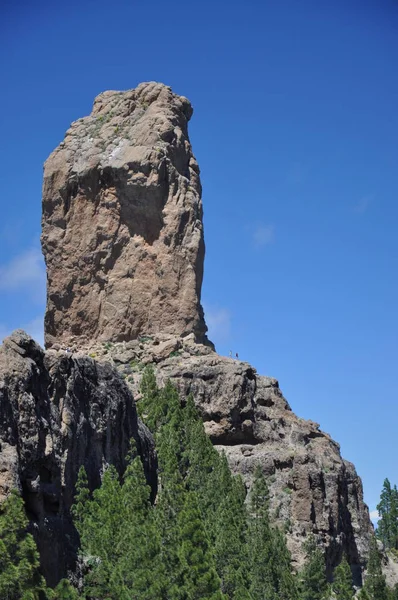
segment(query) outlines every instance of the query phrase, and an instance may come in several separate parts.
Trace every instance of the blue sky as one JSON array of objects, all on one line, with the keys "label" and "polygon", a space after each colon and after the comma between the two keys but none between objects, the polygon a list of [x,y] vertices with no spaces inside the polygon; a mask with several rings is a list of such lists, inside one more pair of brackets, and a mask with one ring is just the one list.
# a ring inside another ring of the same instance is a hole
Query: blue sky
[{"label": "blue sky", "polygon": [[364,483],[365,499],[374,510],[385,476],[397,484],[396,435],[398,424],[398,300],[397,265],[398,175],[397,162],[398,116],[398,3],[387,0],[289,0],[230,2],[128,1],[12,2],[4,1],[0,29],[1,92],[0,97],[2,216],[0,224],[0,338],[16,327],[25,327],[40,340],[45,297],[45,276],[39,247],[42,165],[73,120],[90,113],[94,96],[107,89],[127,89],[149,80],[162,81],[192,101],[195,111],[189,130],[202,173],[207,251],[203,295],[210,335],[222,355],[232,351],[253,364],[260,373],[276,376],[295,413],[318,422],[341,444],[343,456],[355,463]]}]

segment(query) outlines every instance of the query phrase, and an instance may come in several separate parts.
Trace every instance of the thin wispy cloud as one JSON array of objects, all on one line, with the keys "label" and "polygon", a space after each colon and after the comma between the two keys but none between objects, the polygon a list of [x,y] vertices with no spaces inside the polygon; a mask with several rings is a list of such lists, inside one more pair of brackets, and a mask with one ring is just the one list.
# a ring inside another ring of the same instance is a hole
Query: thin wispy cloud
[{"label": "thin wispy cloud", "polygon": [[353,207],[353,212],[357,214],[361,214],[365,213],[368,209],[374,197],[370,196],[363,196]]},{"label": "thin wispy cloud", "polygon": [[275,229],[273,225],[269,225],[259,224],[254,229],[252,235],[252,239],[253,243],[256,248],[260,248],[273,243],[275,240]]},{"label": "thin wispy cloud", "polygon": [[39,247],[33,246],[20,254],[14,257],[7,263],[0,266],[0,290],[8,292],[15,292],[26,291],[30,299],[36,302],[43,303],[45,296],[45,292],[46,278],[44,260]]},{"label": "thin wispy cloud", "polygon": [[209,331],[208,334],[211,340],[225,341],[229,339],[231,332],[231,312],[226,308],[205,306],[205,316]]}]

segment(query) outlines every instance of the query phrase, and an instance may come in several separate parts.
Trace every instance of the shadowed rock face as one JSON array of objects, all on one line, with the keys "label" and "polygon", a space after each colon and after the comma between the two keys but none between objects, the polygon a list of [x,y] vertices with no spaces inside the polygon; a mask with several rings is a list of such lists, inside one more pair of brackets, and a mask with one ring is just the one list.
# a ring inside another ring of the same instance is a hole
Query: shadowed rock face
[{"label": "shadowed rock face", "polygon": [[155,366],[158,381],[161,386],[169,379],[179,387],[183,397],[192,393],[208,434],[217,449],[225,452],[232,471],[243,476],[248,489],[252,483],[256,466],[260,465],[267,479],[270,492],[270,517],[285,530],[295,569],[302,567],[304,559],[303,543],[309,534],[314,534],[325,548],[326,562],[329,577],[345,553],[348,557],[356,584],[360,583],[368,552],[369,538],[373,531],[367,507],[363,500],[362,483],[353,465],[342,458],[338,444],[314,422],[297,417],[282,394],[277,381],[270,377],[260,376],[250,364],[220,356],[207,346],[194,343],[191,336],[182,339],[156,336],[141,343],[137,341],[118,344],[105,348],[99,345],[94,349],[98,360],[112,361],[127,378],[135,398],[140,402],[139,385],[142,372],[141,365],[149,362]]},{"label": "shadowed rock face", "polygon": [[187,124],[193,112],[188,100],[173,93],[170,88],[158,83],[145,83],[127,92],[105,92],[96,98],[91,115],[74,122],[60,145],[51,155],[45,165],[43,194],[42,246],[47,266],[47,307],[45,321],[45,345],[50,348],[55,342],[76,347],[87,346],[94,340],[115,341],[135,339],[140,335],[163,332],[184,336],[193,332],[198,341],[205,341],[206,326],[200,301],[204,255],[201,191],[198,165],[193,155],[187,132]]},{"label": "shadowed rock face", "polygon": [[[250,364],[218,356],[206,338],[206,327],[200,302],[204,251],[199,170],[189,143],[186,125],[192,113],[190,103],[161,84],[147,83],[127,92],[105,92],[96,98],[92,114],[72,124],[63,141],[46,162],[44,179],[42,244],[47,266],[46,354],[21,331],[8,338],[0,350],[0,497],[16,486],[22,489],[37,540],[46,577],[54,584],[73,562],[76,540],[69,513],[78,467],[85,464],[92,488],[98,485],[104,465],[112,462],[122,473],[129,439],[133,435],[144,460],[147,479],[156,492],[156,464],[151,436],[137,418],[131,391],[139,403],[139,385],[143,364],[154,363],[159,384],[171,378],[184,394],[192,393],[214,445],[226,454],[233,471],[242,475],[249,489],[258,463],[269,480],[271,516],[285,529],[296,569],[304,562],[302,542],[309,533],[315,533],[325,548],[329,575],[346,551],[358,584],[366,559],[372,527],[363,497],[361,481],[352,465],[341,457],[339,447],[316,423],[297,418],[284,398],[275,379],[259,376]],[[79,350],[72,355],[58,350],[63,344]],[[129,378],[128,386],[120,378],[117,369]],[[83,355],[88,346],[96,361]]]},{"label": "shadowed rock face", "polygon": [[156,491],[156,458],[151,434],[138,418],[131,393],[115,369],[110,364],[98,363],[86,356],[73,357],[69,354],[52,350],[45,353],[25,332],[17,331],[0,345],[0,503],[12,488],[18,488],[23,495],[32,530],[38,544],[43,572],[50,586],[56,584],[75,563],[78,540],[69,512],[72,503],[78,471],[81,465],[85,465],[91,490],[99,486],[105,465],[113,464],[122,474],[131,438],[135,439],[144,464],[147,479],[155,495]]}]

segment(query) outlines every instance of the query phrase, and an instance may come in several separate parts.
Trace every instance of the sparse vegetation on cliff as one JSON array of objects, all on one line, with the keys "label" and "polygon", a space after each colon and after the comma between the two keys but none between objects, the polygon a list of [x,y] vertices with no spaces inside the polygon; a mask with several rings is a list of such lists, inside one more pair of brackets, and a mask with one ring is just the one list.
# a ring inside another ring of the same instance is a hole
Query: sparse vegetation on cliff
[{"label": "sparse vegetation on cliff", "polygon": [[[128,600],[135,598],[151,600],[350,600],[354,598],[351,570],[345,556],[335,571],[333,584],[327,584],[325,557],[315,538],[309,538],[305,548],[307,559],[300,573],[294,575],[283,531],[273,525],[270,519],[268,485],[261,466],[256,469],[249,499],[241,477],[231,474],[225,455],[215,449],[206,434],[192,397],[182,398],[169,380],[162,389],[157,386],[153,369],[146,366],[141,384],[140,414],[154,434],[159,457],[159,488],[155,503],[151,501],[151,489],[147,483],[141,459],[133,441],[127,460],[127,465],[122,481],[114,466],[107,467],[99,488],[90,493],[86,471],[80,467],[72,513],[80,538],[79,564],[82,575],[78,590],[65,579],[53,590],[47,588],[39,570],[39,557],[33,537],[27,531],[28,523],[20,496],[14,491],[2,506],[0,517],[0,597],[9,600],[89,600],[93,599]],[[364,600],[396,600],[397,591],[388,590],[382,571],[379,551],[373,538],[366,581],[359,595]],[[395,497],[389,486],[385,484],[381,504],[392,505],[385,497]]]}]

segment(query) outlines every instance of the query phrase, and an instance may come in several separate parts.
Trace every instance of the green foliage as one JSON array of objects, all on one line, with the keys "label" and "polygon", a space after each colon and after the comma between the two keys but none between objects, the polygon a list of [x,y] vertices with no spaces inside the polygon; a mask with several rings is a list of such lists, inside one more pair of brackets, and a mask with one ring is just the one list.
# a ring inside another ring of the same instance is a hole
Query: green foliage
[{"label": "green foliage", "polygon": [[365,582],[363,588],[364,596],[366,599],[366,594],[373,600],[389,600],[389,595],[385,577],[382,572],[380,555],[377,546],[377,542],[374,536],[371,540],[369,557],[367,567],[367,572]]},{"label": "green foliage", "polygon": [[163,404],[163,399],[157,386],[154,370],[151,366],[147,366],[143,372],[140,389],[142,397],[137,406],[138,410],[140,416],[151,430],[152,431],[156,431],[162,422],[165,415],[166,408]]},{"label": "green foliage", "polygon": [[267,484],[260,466],[255,470],[255,477],[252,488],[250,502],[251,515],[250,522],[250,549],[249,553],[250,569],[250,592],[253,600],[262,600],[266,598],[270,600],[294,600],[298,597],[295,580],[291,572],[290,557],[283,534],[279,529],[271,527],[269,516],[269,497]]},{"label": "green foliage", "polygon": [[390,590],[389,596],[389,600],[398,600],[398,584],[396,584],[394,588]]},{"label": "green foliage", "polygon": [[335,595],[338,600],[351,600],[354,596],[354,591],[352,583],[352,576],[351,569],[347,560],[345,556],[336,568],[334,572],[334,580],[332,585],[332,589]]},{"label": "green foliage", "polygon": [[138,597],[143,600],[154,600],[159,598],[160,574],[156,569],[160,566],[157,560],[159,549],[159,542],[154,522],[153,508],[149,503],[150,490],[146,483],[141,460],[135,453],[134,447],[132,447],[122,485],[114,467],[109,467],[104,475],[101,487],[95,491],[91,500],[87,496],[86,480],[83,474],[79,476],[80,481],[77,487],[77,501],[74,512],[78,531],[80,535],[83,560],[89,569],[85,580],[85,593],[89,596],[118,600]]},{"label": "green foliage", "polygon": [[324,556],[322,552],[318,547],[314,538],[311,536],[306,544],[306,552],[307,554],[305,566],[300,574],[300,591],[299,596],[300,600],[323,600],[328,593],[328,586],[326,577],[325,562]]},{"label": "green foliage", "polygon": [[195,493],[186,492],[184,505],[178,516],[178,521],[180,540],[178,552],[181,568],[181,582],[180,593],[182,598],[192,600],[221,600],[225,598],[221,591],[221,582],[217,574],[211,548],[204,529]]},{"label": "green foliage", "polygon": [[39,555],[32,535],[27,533],[28,520],[25,514],[23,501],[17,491],[13,490],[5,501],[0,507],[0,597],[9,600],[41,600],[45,598],[46,588],[44,580],[39,571]]},{"label": "green foliage", "polygon": [[80,469],[76,490],[76,498],[73,514],[81,539],[82,558],[89,572],[85,577],[85,594],[93,598],[160,600],[298,600],[295,581],[291,572],[290,557],[282,532],[270,526],[268,512],[268,490],[261,469],[255,475],[249,515],[245,502],[246,490],[241,479],[232,475],[225,455],[217,452],[206,434],[191,395],[183,402],[174,386],[169,382],[160,390],[157,385],[153,368],[145,367],[141,383],[141,399],[138,404],[140,413],[155,436],[159,465],[159,489],[155,505],[151,507],[149,489],[146,484],[141,462],[132,448],[122,484],[113,466],[106,470],[101,487],[90,498],[85,471]]},{"label": "green foliage", "polygon": [[396,486],[392,487],[389,480],[385,478],[379,504],[376,506],[380,516],[376,533],[377,537],[383,544],[386,549],[394,549],[398,550],[398,491]]},{"label": "green foliage", "polygon": [[51,600],[79,600],[79,595],[75,588],[70,584],[68,580],[62,579],[56,587],[56,588],[48,593],[48,598]]}]

